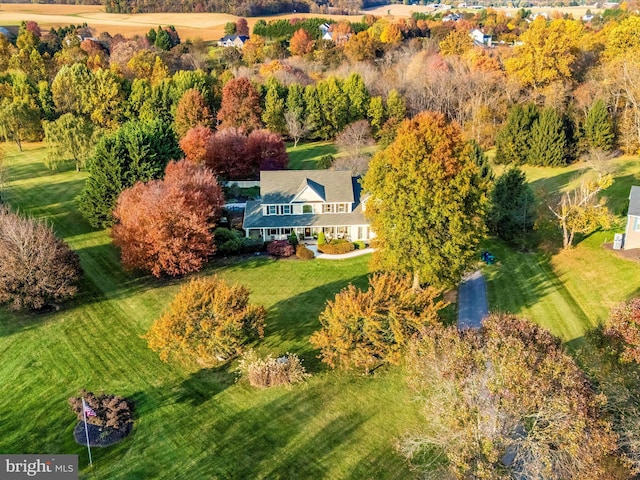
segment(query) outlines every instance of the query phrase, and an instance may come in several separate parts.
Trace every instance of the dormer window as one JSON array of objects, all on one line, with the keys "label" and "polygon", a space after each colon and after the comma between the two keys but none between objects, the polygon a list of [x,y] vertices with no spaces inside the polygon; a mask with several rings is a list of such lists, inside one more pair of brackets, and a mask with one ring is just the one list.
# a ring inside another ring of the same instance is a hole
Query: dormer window
[{"label": "dormer window", "polygon": [[303,214],[306,214],[313,213],[313,207],[310,205],[303,205],[302,210]]},{"label": "dormer window", "polygon": [[291,214],[291,205],[282,205],[281,208],[282,211],[281,212],[282,214],[287,215]]},{"label": "dormer window", "polygon": [[274,205],[269,205],[267,214],[270,215],[276,215],[277,213],[277,207]]}]

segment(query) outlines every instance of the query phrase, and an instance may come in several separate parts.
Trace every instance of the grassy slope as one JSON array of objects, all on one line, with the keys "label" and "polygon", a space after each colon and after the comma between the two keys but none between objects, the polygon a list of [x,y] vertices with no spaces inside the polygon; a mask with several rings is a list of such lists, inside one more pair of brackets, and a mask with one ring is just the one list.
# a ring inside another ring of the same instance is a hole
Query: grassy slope
[{"label": "grassy slope", "polygon": [[318,142],[299,143],[294,149],[293,143],[289,143],[287,150],[289,157],[289,168],[297,170],[312,169],[317,169],[317,163],[322,156],[329,155],[337,156],[338,150],[333,142],[325,141],[316,141]]},{"label": "grassy slope", "polygon": [[[572,345],[579,343],[584,330],[605,319],[612,306],[640,293],[640,264],[619,257],[611,251],[601,248],[603,243],[612,241],[613,233],[623,231],[624,219],[622,215],[626,207],[630,186],[640,184],[640,161],[634,157],[622,157],[615,161],[618,167],[613,185],[605,192],[610,209],[618,215],[614,231],[598,232],[579,242],[575,248],[550,255],[541,253],[517,253],[497,242],[488,242],[487,247],[495,253],[500,262],[495,266],[484,266],[483,270],[487,274],[489,302],[492,309],[522,314],[545,326]],[[579,184],[580,175],[584,173],[584,164],[579,164],[561,169],[523,167],[534,189],[549,192],[570,189]]]},{"label": "grassy slope", "polygon": [[[297,388],[256,391],[236,382],[230,367],[200,370],[161,363],[140,337],[169,302],[182,281],[162,281],[123,272],[106,232],[93,232],[76,211],[75,199],[87,174],[71,171],[47,172],[42,165],[43,148],[31,144],[21,156],[8,147],[9,201],[21,210],[51,220],[58,232],[79,252],[85,273],[80,296],[57,313],[45,315],[16,314],[0,309],[0,425],[0,451],[8,453],[80,453],[83,477],[111,479],[190,478],[406,478],[411,474],[393,448],[394,440],[416,423],[417,411],[396,370],[380,372],[375,379],[353,374],[339,374],[323,371],[306,339],[317,327],[317,317],[326,299],[351,281],[363,285],[367,271],[367,257],[337,262],[272,261],[262,258],[212,267],[206,272],[246,284],[254,292],[251,298],[269,308],[267,335],[259,349],[276,353],[290,351],[299,353],[315,377]],[[129,396],[136,401],[136,427],[129,439],[110,449],[94,449],[94,469],[88,470],[85,450],[73,442],[71,432],[75,422],[65,401],[82,387]]]}]

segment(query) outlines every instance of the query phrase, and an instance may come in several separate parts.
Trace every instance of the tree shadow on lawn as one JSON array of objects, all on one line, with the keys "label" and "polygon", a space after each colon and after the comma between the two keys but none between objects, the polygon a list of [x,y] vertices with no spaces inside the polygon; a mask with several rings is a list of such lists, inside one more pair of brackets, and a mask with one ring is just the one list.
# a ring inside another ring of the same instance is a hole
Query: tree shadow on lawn
[{"label": "tree shadow on lawn", "polygon": [[519,313],[531,307],[547,294],[556,288],[563,288],[552,269],[549,256],[539,252],[531,253],[525,253],[517,252],[499,240],[487,240],[482,247],[492,252],[497,260],[495,265],[483,265],[482,269],[487,279],[487,289],[490,311],[497,312]]},{"label": "tree shadow on lawn", "polygon": [[[294,387],[284,393],[255,390],[254,395],[278,395],[273,400],[247,409],[229,417],[222,417],[213,428],[221,433],[219,444],[213,453],[218,457],[218,462],[208,467],[222,478],[326,478],[327,467],[334,457],[369,418],[366,414],[356,411],[346,413],[329,410],[323,399],[326,395],[321,384],[311,385],[306,384]],[[193,472],[210,476],[213,472]],[[310,423],[318,424],[317,428],[309,427]]]},{"label": "tree shadow on lawn", "polygon": [[[7,162],[9,163],[5,168],[8,181],[11,182],[21,181],[34,179],[47,176],[50,176],[70,171],[75,171],[75,164],[72,162],[64,162],[55,170],[50,170],[44,165],[44,161],[30,161],[28,162]],[[8,160],[12,160],[13,157],[18,155],[18,151],[15,154],[7,155]],[[27,153],[26,149],[22,154]],[[84,178],[82,180],[84,183]]]},{"label": "tree shadow on lawn", "polygon": [[612,184],[602,192],[602,195],[607,198],[607,205],[612,212],[616,215],[623,216],[627,215],[629,204],[629,196],[632,185],[640,185],[640,178],[636,175],[631,174],[620,177],[615,177]]},{"label": "tree shadow on lawn", "polygon": [[550,177],[537,179],[529,183],[532,189],[537,194],[539,201],[546,202],[547,198],[544,198],[551,194],[556,194],[560,192],[564,189],[571,183],[582,176],[584,169],[574,170]]},{"label": "tree shadow on lawn", "polygon": [[277,355],[284,354],[283,347],[290,353],[295,353],[301,358],[308,371],[318,371],[320,362],[316,357],[318,353],[309,342],[309,337],[320,328],[319,316],[326,306],[327,300],[333,300],[336,294],[351,283],[361,289],[366,289],[368,285],[368,274],[352,277],[352,278],[325,284],[281,301],[272,306],[268,312],[265,339],[259,342],[259,347]]}]

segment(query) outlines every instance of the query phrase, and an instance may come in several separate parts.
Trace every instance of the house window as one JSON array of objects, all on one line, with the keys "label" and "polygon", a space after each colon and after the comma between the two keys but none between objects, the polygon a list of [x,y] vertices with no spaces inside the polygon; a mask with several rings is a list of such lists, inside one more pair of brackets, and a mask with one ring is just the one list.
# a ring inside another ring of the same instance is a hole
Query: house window
[{"label": "house window", "polygon": [[274,205],[269,205],[268,208],[268,215],[276,215],[277,211],[276,206]]},{"label": "house window", "polygon": [[281,214],[285,214],[286,215],[291,214],[291,206],[289,205],[285,205],[281,206]]},{"label": "house window", "polygon": [[339,204],[338,205],[338,213],[345,213],[346,211],[346,204],[341,204],[343,203]]},{"label": "house window", "polygon": [[273,236],[278,235],[278,229],[276,228],[271,228],[269,229],[268,230],[268,235]]},{"label": "house window", "polygon": [[313,209],[311,205],[303,205],[303,210],[302,208],[303,214],[313,213]]},{"label": "house window", "polygon": [[333,205],[331,204],[323,204],[323,213],[332,213],[333,208],[332,210]]},{"label": "house window", "polygon": [[282,230],[282,234],[287,235],[287,236],[291,234],[292,229],[290,228],[282,228],[284,229],[280,229]]},{"label": "house window", "polygon": [[635,217],[635,220],[634,231],[640,231],[640,217]]}]

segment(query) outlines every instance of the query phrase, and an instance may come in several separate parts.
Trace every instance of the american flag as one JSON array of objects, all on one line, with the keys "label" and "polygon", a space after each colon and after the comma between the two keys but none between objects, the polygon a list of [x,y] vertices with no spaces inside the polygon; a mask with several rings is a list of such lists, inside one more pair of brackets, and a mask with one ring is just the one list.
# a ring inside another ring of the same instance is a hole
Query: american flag
[{"label": "american flag", "polygon": [[84,411],[85,415],[90,417],[94,417],[96,416],[96,412],[90,407],[88,405],[84,404]]}]

